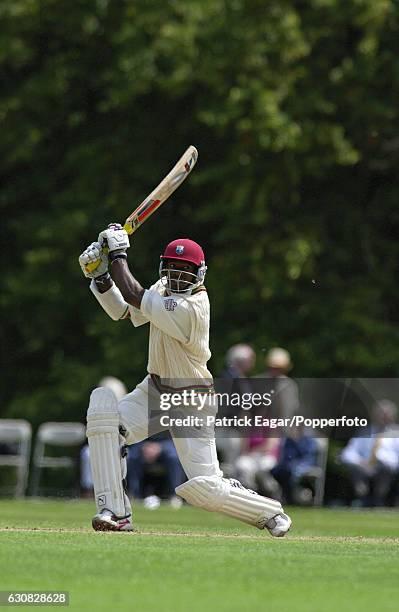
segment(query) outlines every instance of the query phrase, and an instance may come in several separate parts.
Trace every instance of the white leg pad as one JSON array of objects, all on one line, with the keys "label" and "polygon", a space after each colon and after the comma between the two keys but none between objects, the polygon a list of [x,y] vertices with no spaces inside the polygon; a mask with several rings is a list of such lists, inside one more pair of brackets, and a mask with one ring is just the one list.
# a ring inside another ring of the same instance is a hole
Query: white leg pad
[{"label": "white leg pad", "polygon": [[217,511],[251,525],[261,529],[265,529],[265,523],[271,518],[283,512],[280,502],[260,495],[255,492],[245,488],[239,481],[232,479],[227,479],[216,476],[204,477],[200,476],[193,478],[179,486],[175,490],[177,494],[191,504],[209,511]]},{"label": "white leg pad", "polygon": [[131,515],[131,508],[129,499],[125,493],[122,482],[126,475],[126,459],[120,455],[124,440],[119,433],[120,416],[117,406],[117,401],[113,391],[107,388],[100,387],[95,389],[91,394],[87,417],[87,434],[90,451],[90,458],[96,503],[98,512],[104,509],[110,510],[118,517],[125,517]]}]

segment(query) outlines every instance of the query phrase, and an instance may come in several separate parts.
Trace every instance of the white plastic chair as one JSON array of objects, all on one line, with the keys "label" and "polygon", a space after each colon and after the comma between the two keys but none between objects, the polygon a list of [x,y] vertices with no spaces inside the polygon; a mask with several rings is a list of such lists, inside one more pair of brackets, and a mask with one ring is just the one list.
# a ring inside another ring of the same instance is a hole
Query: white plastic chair
[{"label": "white plastic chair", "polygon": [[60,447],[74,447],[79,446],[86,440],[86,428],[82,423],[76,422],[47,422],[40,425],[36,435],[33,457],[31,491],[34,496],[38,494],[42,470],[46,468],[59,469],[75,469],[78,465],[78,458],[69,455],[59,456],[51,456],[46,453],[46,448],[51,446]]},{"label": "white plastic chair", "polygon": [[0,443],[14,445],[16,445],[16,451],[11,454],[0,454],[0,466],[16,468],[16,484],[13,486],[5,486],[1,488],[4,493],[12,494],[16,497],[23,497],[25,494],[29,471],[29,466],[32,430],[29,422],[22,419],[0,419]]}]

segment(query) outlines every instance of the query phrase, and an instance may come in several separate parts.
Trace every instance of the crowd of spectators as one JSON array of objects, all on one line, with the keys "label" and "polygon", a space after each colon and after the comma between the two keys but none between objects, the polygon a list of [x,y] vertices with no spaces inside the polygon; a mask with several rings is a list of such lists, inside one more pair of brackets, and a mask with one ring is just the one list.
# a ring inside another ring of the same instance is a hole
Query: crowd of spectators
[{"label": "crowd of spectators", "polygon": [[[219,458],[225,476],[237,478],[247,487],[290,504],[310,504],[322,501],[316,494],[316,479],[325,478],[326,465],[328,444],[320,445],[320,434],[302,427],[281,427],[273,428],[253,426],[242,431],[233,427],[216,428],[216,439]],[[348,504],[357,507],[373,507],[398,504],[399,481],[399,430],[396,405],[388,400],[380,400],[372,408],[368,425],[349,439],[334,459],[341,469],[340,477],[350,485]],[[271,405],[260,413],[275,418],[287,418],[299,413],[301,409],[300,396],[297,383],[290,376],[293,365],[289,351],[280,347],[273,347],[266,353],[262,372],[256,372],[256,353],[249,344],[239,343],[229,348],[226,354],[225,366],[218,380],[229,384],[230,392],[251,393],[254,385],[265,384],[273,397]],[[169,433],[163,433],[128,448],[128,475],[127,482],[130,495],[136,500],[141,500],[149,508],[158,508],[162,499],[168,500],[173,507],[180,507],[181,501],[175,496],[174,489],[186,479]],[[92,495],[92,487],[88,450],[87,444],[81,451],[81,483],[83,494]],[[111,387],[119,399],[128,391],[118,379],[107,377],[99,383]],[[241,410],[220,406],[218,417],[239,415]]]},{"label": "crowd of spectators", "polygon": [[[232,432],[228,432],[229,436],[223,439],[224,431],[217,439],[217,445],[222,463],[222,467],[225,472],[225,452],[226,440],[240,442],[233,466],[231,460],[227,463],[229,474],[237,478],[247,487],[288,503],[310,502],[314,496],[313,492],[309,487],[312,479],[311,470],[317,467],[318,459],[318,444],[302,427],[286,429],[286,427],[270,428],[263,426],[252,426],[240,432],[241,438],[234,438]],[[277,347],[270,349],[265,358],[264,371],[254,376],[255,354],[251,346],[243,344],[239,344],[230,348],[226,356],[227,368],[222,375],[233,372],[238,379],[241,390],[259,390],[260,379],[272,395],[273,401],[269,407],[253,410],[252,416],[267,416],[271,418],[289,418],[298,413],[300,405],[297,383],[287,375],[293,367],[290,355],[287,350]],[[245,355],[247,357],[244,362],[245,368],[240,367]],[[305,482],[306,476],[309,482]]]},{"label": "crowd of spectators", "polygon": [[[300,426],[283,426],[273,427],[252,425],[244,429],[233,426],[217,427],[215,431],[218,455],[225,477],[238,478],[246,487],[289,504],[323,504],[324,482],[331,464],[334,468],[333,473],[338,483],[334,491],[342,489],[341,503],[356,507],[399,506],[399,440],[398,409],[391,400],[382,399],[369,406],[368,424],[341,441],[328,456],[329,440],[319,432]],[[299,389],[296,381],[290,376],[293,366],[289,351],[280,347],[273,347],[266,353],[262,372],[257,371],[255,350],[248,344],[239,343],[229,348],[226,354],[225,367],[216,381],[229,387],[229,391],[243,395],[265,387],[273,398],[270,405],[255,409],[251,414],[286,419],[300,413],[302,409]],[[186,480],[172,440],[167,431],[126,448],[128,469],[127,484],[129,494],[137,501],[142,501],[147,508],[157,509],[163,499],[177,509],[183,503],[175,494],[175,488]],[[88,447],[86,443],[80,451],[80,488],[82,496],[91,497],[93,493]],[[119,379],[109,376],[100,381],[98,385],[109,387],[120,400],[129,391]],[[243,415],[242,408],[220,405],[218,414],[219,418]],[[11,447],[3,444],[0,448],[0,455],[11,452]],[[326,503],[335,503],[328,498]]]},{"label": "crowd of spectators", "polygon": [[350,439],[341,454],[341,459],[351,483],[352,487],[352,505],[362,507],[376,507],[385,506],[390,502],[395,503],[399,476],[399,427],[397,423],[397,406],[388,400],[380,400],[373,407],[369,425],[366,430],[362,430],[358,435]]}]

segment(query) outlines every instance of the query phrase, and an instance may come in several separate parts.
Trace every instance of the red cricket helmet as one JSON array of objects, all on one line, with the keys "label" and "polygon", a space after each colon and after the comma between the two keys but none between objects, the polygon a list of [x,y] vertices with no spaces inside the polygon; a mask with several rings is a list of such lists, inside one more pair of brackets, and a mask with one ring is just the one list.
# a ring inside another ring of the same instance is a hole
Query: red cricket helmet
[{"label": "red cricket helmet", "polygon": [[[183,238],[172,241],[167,245],[161,258],[159,272],[160,278],[162,283],[169,292],[174,293],[190,293],[196,288],[203,284],[207,268],[205,264],[205,258],[203,250],[199,244],[187,238]],[[168,260],[178,260],[193,264],[197,269],[196,273],[192,273],[168,269],[167,265]],[[192,277],[190,281],[186,279]]]},{"label": "red cricket helmet", "polygon": [[182,239],[177,239],[171,242],[167,245],[163,255],[161,255],[161,259],[175,259],[189,262],[197,266],[203,265],[205,262],[205,258],[203,250],[199,244],[187,238],[180,238]]}]

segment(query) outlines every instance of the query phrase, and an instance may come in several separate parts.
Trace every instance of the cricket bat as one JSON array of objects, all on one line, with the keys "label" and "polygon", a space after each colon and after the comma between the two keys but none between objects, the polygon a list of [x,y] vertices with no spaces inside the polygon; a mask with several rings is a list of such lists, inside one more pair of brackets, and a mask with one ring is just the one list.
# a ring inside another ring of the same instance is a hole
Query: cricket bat
[{"label": "cricket bat", "polygon": [[[182,183],[187,177],[195,165],[198,157],[198,150],[193,146],[189,146],[182,156],[168,174],[148,196],[143,201],[127,218],[123,227],[129,235],[133,234],[172,194]],[[100,262],[94,262],[87,265],[87,270],[91,272],[96,269]]]}]

